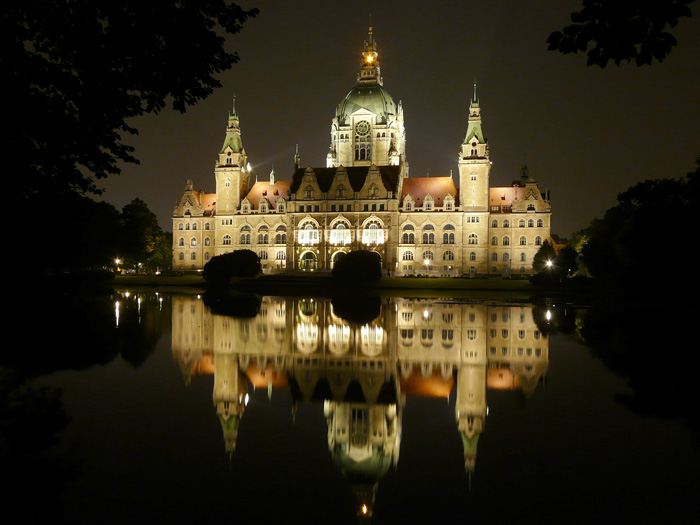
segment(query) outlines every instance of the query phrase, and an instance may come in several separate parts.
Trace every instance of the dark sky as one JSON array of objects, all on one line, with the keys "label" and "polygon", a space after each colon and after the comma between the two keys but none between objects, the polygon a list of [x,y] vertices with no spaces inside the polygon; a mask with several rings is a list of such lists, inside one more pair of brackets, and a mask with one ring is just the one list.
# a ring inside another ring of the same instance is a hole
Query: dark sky
[{"label": "dark sky", "polygon": [[192,179],[196,188],[214,192],[214,161],[223,142],[228,112],[235,91],[244,145],[255,175],[265,181],[273,166],[278,180],[290,179],[295,145],[299,146],[303,166],[324,166],[335,108],[354,85],[371,16],[385,87],[395,100],[403,103],[407,136],[407,158],[412,176],[457,174],[457,154],[466,131],[468,104],[476,78],[485,132],[491,148],[491,186],[510,185],[525,161],[542,189],[550,189],[553,213],[552,232],[567,237],[615,204],[617,194],[643,179],[682,176],[693,169],[700,147],[700,9],[693,3],[695,18],[681,20],[675,33],[679,45],[661,65],[586,67],[584,55],[564,55],[546,50],[547,35],[569,23],[569,14],[579,8],[578,1],[375,1],[365,8],[354,2],[254,0],[239,3],[260,8],[260,16],[246,23],[241,34],[229,38],[228,46],[240,54],[240,62],[221,76],[223,87],[183,115],[170,111],[136,120],[141,135],[126,140],[137,148],[140,166],[125,166],[122,175],[105,181],[105,199],[120,207],[136,197],[144,199],[164,229],[172,230],[171,213],[187,179]]}]

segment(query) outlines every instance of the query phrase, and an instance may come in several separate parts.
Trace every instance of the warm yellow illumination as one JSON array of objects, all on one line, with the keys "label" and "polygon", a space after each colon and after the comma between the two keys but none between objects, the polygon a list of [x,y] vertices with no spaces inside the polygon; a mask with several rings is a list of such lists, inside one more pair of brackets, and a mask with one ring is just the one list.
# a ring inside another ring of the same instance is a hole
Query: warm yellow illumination
[{"label": "warm yellow illumination", "polygon": [[363,515],[366,515],[368,512],[368,508],[366,504],[363,504],[361,508],[361,511]]}]

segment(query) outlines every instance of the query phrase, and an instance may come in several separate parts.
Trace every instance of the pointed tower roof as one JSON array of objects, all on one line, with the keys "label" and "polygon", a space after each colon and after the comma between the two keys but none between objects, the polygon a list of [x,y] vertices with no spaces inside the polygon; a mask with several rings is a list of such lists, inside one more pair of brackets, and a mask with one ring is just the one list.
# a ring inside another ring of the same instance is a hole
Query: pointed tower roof
[{"label": "pointed tower roof", "polygon": [[477,92],[476,79],[474,82],[474,87],[473,96],[470,102],[469,109],[468,128],[463,144],[471,142],[473,138],[477,139],[479,143],[486,143],[487,141],[484,136],[482,126],[480,111],[479,100],[477,96]]},{"label": "pointed tower roof", "polygon": [[244,153],[241,137],[239,117],[235,107],[235,96],[234,94],[232,108],[229,114],[225,140],[220,152],[221,154],[229,147],[232,149],[233,153]]}]

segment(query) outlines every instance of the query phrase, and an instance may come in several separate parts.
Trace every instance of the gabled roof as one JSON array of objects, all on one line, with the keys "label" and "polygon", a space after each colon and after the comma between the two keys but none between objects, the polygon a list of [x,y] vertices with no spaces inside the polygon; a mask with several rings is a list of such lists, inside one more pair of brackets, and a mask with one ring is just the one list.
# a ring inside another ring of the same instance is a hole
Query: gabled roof
[{"label": "gabled roof", "polygon": [[[312,168],[316,176],[317,181],[322,192],[328,192],[333,182],[336,172],[342,169],[346,171],[351,186],[354,192],[359,192],[365,184],[366,178],[371,167],[369,166],[359,167],[317,168]],[[388,191],[397,191],[400,174],[400,166],[374,166],[379,172],[385,187]],[[294,173],[292,183],[289,190],[291,194],[299,190],[305,172],[307,168],[297,168]]]},{"label": "gabled roof", "polygon": [[457,201],[457,189],[452,177],[408,177],[403,180],[401,199],[402,201],[408,194],[412,197],[416,206],[422,206],[424,198],[428,195],[432,195],[436,207],[443,207],[444,198],[449,194]]},{"label": "gabled roof", "polygon": [[280,198],[288,200],[289,191],[292,181],[275,181],[273,185],[268,181],[261,181],[255,183],[245,197],[249,200],[253,209],[257,209],[260,198],[266,198],[272,207],[276,206],[276,201]]},{"label": "gabled roof", "polygon": [[498,187],[489,188],[489,204],[491,207],[496,206],[512,206],[513,201],[521,198],[525,188],[521,186],[517,186]]}]

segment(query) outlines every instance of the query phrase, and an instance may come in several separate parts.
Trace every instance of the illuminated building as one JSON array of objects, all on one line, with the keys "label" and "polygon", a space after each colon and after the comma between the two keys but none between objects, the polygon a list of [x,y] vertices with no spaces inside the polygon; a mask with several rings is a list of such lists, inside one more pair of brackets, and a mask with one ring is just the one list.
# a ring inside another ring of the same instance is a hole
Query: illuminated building
[{"label": "illuminated building", "polygon": [[290,180],[278,180],[273,170],[266,181],[251,181],[250,163],[242,142],[239,116],[235,106],[229,114],[226,136],[215,165],[216,193],[197,192],[189,179],[173,214],[173,269],[199,270],[214,256],[245,248],[258,254],[265,273],[280,272],[330,271],[339,257],[352,250],[364,249],[379,253],[384,271],[392,275],[427,274],[437,276],[486,276],[531,275],[533,256],[550,236],[551,211],[548,194],[542,192],[525,166],[510,187],[490,187],[490,150],[482,128],[481,109],[475,86],[468,108],[467,129],[457,160],[459,185],[451,175],[439,177],[410,177],[406,153],[406,135],[402,102],[395,103],[382,81],[376,43],[371,30],[364,45],[363,58],[356,84],[338,105],[331,124],[329,149],[324,167],[303,167],[298,151],[294,159],[295,167]]}]

